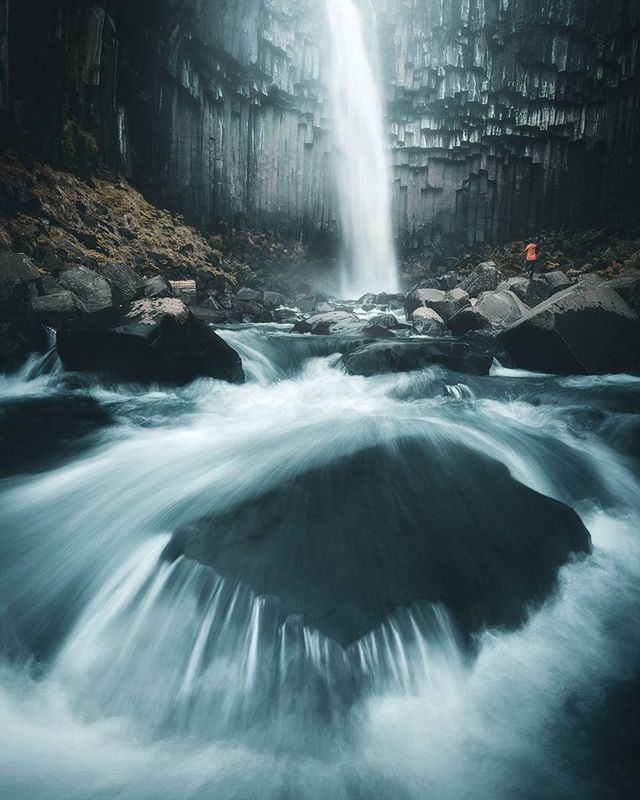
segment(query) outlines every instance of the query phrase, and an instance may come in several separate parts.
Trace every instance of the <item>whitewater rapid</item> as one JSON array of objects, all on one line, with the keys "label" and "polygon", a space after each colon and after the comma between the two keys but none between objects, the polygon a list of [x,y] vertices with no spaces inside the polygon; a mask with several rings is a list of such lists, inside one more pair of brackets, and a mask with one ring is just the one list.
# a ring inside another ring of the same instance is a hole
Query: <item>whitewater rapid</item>
[{"label": "whitewater rapid", "polygon": [[[362,378],[345,375],[331,338],[289,335],[277,326],[252,326],[222,332],[242,356],[249,382],[241,387],[204,379],[181,389],[109,385],[62,372],[54,357],[32,361],[20,374],[0,377],[0,428],[8,444],[0,487],[0,635],[0,797],[57,800],[201,798],[404,799],[616,797],[596,760],[592,727],[611,688],[637,674],[640,649],[640,486],[635,455],[628,446],[637,429],[640,381],[628,376],[560,378],[494,368],[488,377],[460,376],[437,367],[410,374]],[[445,457],[449,446],[460,442],[503,463],[520,483],[574,507],[592,535],[593,553],[571,559],[561,570],[556,591],[519,629],[484,631],[466,647],[443,605],[419,604],[398,610],[346,650],[295,618],[279,619],[272,601],[189,560],[162,557],[176,527],[210,512],[242,503],[255,492],[373,445],[388,447],[408,435]],[[50,408],[51,428],[38,428],[38,448],[19,447]]]}]

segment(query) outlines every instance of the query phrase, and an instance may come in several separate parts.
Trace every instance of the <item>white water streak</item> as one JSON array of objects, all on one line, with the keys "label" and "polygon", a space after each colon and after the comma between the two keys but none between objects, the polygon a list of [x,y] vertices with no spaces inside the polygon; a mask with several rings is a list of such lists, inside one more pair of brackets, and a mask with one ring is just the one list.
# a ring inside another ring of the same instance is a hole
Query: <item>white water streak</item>
[{"label": "white water streak", "polygon": [[392,239],[389,167],[385,141],[383,108],[376,71],[370,52],[376,36],[366,34],[362,17],[355,0],[326,0],[331,46],[330,72],[329,81],[333,111],[333,124],[335,139],[335,169],[339,206],[345,249],[341,288],[344,297],[357,297],[366,292],[398,292],[398,282]]}]

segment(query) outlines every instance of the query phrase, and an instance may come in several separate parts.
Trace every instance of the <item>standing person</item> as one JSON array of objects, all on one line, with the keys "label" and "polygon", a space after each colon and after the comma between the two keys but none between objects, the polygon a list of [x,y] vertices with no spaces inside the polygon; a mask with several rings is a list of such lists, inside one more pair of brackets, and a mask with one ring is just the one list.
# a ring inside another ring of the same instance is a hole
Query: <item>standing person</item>
[{"label": "standing person", "polygon": [[528,278],[532,281],[534,274],[534,269],[536,265],[537,257],[537,243],[529,243],[525,248],[526,267],[528,274]]}]

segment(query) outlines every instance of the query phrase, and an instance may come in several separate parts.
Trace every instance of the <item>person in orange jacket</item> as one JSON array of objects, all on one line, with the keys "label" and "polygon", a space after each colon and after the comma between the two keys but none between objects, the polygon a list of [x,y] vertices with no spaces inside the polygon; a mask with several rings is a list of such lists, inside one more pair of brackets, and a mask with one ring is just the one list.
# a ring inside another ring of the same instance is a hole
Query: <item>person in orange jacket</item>
[{"label": "person in orange jacket", "polygon": [[534,273],[534,269],[536,265],[537,257],[537,243],[529,243],[525,248],[526,268],[528,273],[528,277],[530,280],[533,279]]}]

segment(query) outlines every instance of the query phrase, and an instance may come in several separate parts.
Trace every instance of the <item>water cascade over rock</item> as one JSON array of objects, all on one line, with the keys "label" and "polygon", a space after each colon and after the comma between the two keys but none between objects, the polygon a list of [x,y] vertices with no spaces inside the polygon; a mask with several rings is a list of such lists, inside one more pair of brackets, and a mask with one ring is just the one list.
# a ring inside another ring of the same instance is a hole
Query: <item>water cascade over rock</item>
[{"label": "water cascade over rock", "polygon": [[343,296],[356,297],[367,291],[397,292],[397,276],[391,229],[390,180],[383,123],[383,110],[376,70],[371,54],[371,37],[366,36],[364,20],[356,3],[351,0],[326,0],[327,16],[330,35],[331,57],[329,64],[329,82],[335,143],[334,159],[339,211],[344,243],[342,282]]}]

